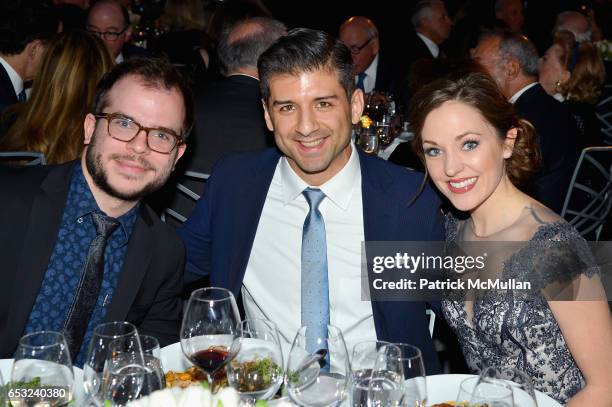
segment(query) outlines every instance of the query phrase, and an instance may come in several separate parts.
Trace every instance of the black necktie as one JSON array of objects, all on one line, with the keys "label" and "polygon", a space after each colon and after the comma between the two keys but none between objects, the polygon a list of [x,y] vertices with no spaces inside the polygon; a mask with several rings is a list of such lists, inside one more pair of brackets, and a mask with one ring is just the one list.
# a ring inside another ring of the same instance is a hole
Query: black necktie
[{"label": "black necktie", "polygon": [[115,219],[98,212],[93,212],[91,216],[96,229],[97,235],[91,242],[74,300],[70,308],[64,331],[73,361],[79,352],[90,319],[98,298],[103,279],[104,271],[104,256],[107,240],[114,230],[119,226],[119,222]]}]

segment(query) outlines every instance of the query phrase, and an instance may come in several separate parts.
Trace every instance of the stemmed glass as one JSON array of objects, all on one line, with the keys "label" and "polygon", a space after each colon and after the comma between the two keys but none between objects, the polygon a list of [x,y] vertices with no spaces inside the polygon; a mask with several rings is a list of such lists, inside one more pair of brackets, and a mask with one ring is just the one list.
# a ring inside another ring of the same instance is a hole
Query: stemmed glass
[{"label": "stemmed glass", "polygon": [[367,394],[367,406],[372,407],[399,407],[404,406],[405,397],[404,390],[404,374],[401,351],[400,348],[392,344],[384,345],[378,350],[376,360],[369,380]]},{"label": "stemmed glass", "polygon": [[380,348],[378,358],[373,372],[368,396],[374,405],[394,406],[399,405],[409,407],[421,407],[426,405],[427,398],[426,375],[421,352],[417,347],[403,343],[397,343]]},{"label": "stemmed glass", "polygon": [[155,337],[148,335],[139,335],[144,360],[145,376],[140,396],[145,396],[157,390],[165,388],[165,377],[160,357],[161,353],[159,342]]},{"label": "stemmed glass", "polygon": [[461,382],[459,392],[456,401],[457,405],[465,405],[474,407],[484,405],[491,407],[514,407],[513,393],[511,387],[502,380],[481,381],[479,377],[472,377],[466,379]]},{"label": "stemmed glass", "polygon": [[503,367],[493,366],[484,369],[479,376],[479,383],[488,382],[493,382],[501,380],[511,388],[513,394],[514,404],[517,407],[537,407],[537,404],[534,387],[530,377],[524,372],[518,369],[511,367]]},{"label": "stemmed glass", "polygon": [[351,358],[351,365],[352,369],[350,375],[348,388],[349,393],[350,403],[353,407],[367,407],[367,400],[369,383],[377,358],[379,349],[385,345],[389,345],[389,342],[371,340],[360,342],[354,345]]},{"label": "stemmed glass", "polygon": [[293,342],[288,359],[286,381],[289,395],[294,402],[302,406],[309,406],[320,407],[335,406],[342,402],[346,395],[350,366],[348,354],[343,336],[339,328],[331,325],[327,325],[328,336],[316,338],[318,350],[311,352],[307,350],[306,341],[306,333],[309,328],[304,326],[299,329]]},{"label": "stemmed glass", "polygon": [[[15,355],[11,376],[12,383],[38,381],[35,387],[40,388],[49,386],[49,390],[56,389],[58,391],[49,391],[34,398],[23,399],[24,404],[29,404],[33,402],[39,402],[51,406],[62,406],[70,403],[73,396],[74,375],[70,353],[64,336],[61,332],[47,331],[38,331],[23,336],[20,340]],[[11,398],[11,402],[21,401],[21,394]]]},{"label": "stemmed glass", "polygon": [[102,376],[101,393],[105,406],[110,402],[112,406],[124,406],[130,402],[140,397],[148,372],[145,366],[145,362],[139,335],[127,337],[120,337],[110,342]]},{"label": "stemmed glass", "polygon": [[[86,399],[86,405],[92,402],[101,407],[104,403],[104,397],[101,386],[104,368],[106,363],[110,345],[114,340],[122,338],[126,341],[132,341],[137,353],[138,351],[138,332],[135,326],[128,322],[107,322],[99,325],[95,328],[89,345],[87,357],[83,367],[83,381]],[[142,352],[142,347],[139,351]]]},{"label": "stemmed glass", "polygon": [[238,324],[237,333],[230,349],[230,354],[234,356],[227,368],[228,383],[240,394],[242,403],[250,407],[258,400],[267,400],[277,392],[283,381],[283,361],[278,330],[276,325],[271,321],[263,319],[247,319]]},{"label": "stemmed glass", "polygon": [[238,308],[233,294],[227,289],[215,287],[209,287],[196,290],[190,296],[183,319],[180,335],[182,351],[191,362],[206,373],[209,386],[212,390],[213,374],[224,366],[230,358],[229,350],[237,330],[237,326],[240,319]]}]

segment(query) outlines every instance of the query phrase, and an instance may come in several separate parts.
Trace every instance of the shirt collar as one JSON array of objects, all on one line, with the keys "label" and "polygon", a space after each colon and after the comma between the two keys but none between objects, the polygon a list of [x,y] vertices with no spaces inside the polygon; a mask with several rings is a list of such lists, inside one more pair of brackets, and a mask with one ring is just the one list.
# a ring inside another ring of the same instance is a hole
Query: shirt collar
[{"label": "shirt collar", "polygon": [[0,64],[3,66],[7,73],[14,89],[16,95],[19,95],[24,88],[24,83],[22,78],[6,60],[0,57]]},{"label": "shirt collar", "polygon": [[[75,191],[79,196],[78,209],[73,222],[81,222],[78,220],[90,215],[94,211],[104,213],[99,207],[91,191],[83,173],[81,164],[77,163],[74,168],[70,188]],[[115,219],[120,223],[119,232],[115,231],[112,235],[118,239],[119,246],[125,245],[128,241],[134,226],[139,210],[140,204],[136,204],[130,211]]]},{"label": "shirt collar", "polygon": [[379,59],[379,55],[377,54],[374,59],[365,71],[364,71],[368,77],[374,78],[376,77],[377,67]]},{"label": "shirt collar", "polygon": [[521,95],[531,88],[537,85],[539,83],[537,82],[533,82],[524,87],[514,94],[509,100],[510,103],[514,104],[518,99]]},{"label": "shirt collar", "polygon": [[[353,143],[351,141],[351,154],[347,163],[336,175],[319,187],[314,187],[322,190],[330,201],[342,210],[347,210],[354,189],[356,184],[355,181],[356,177],[360,177],[361,172],[358,154]],[[289,164],[287,159],[283,156],[280,161],[280,169],[283,203],[287,205],[301,195],[305,188],[310,186],[296,174]]]},{"label": "shirt collar", "polygon": [[259,78],[245,73],[234,73],[232,74],[227,76],[227,77],[242,76],[251,78],[258,81],[259,83]]},{"label": "shirt collar", "polygon": [[417,36],[423,41],[435,59],[436,58],[437,58],[439,54],[439,48],[437,44],[430,39],[424,35],[418,32],[417,31]]},{"label": "shirt collar", "polygon": [[120,63],[124,62],[124,57],[121,51],[117,56],[115,60],[116,64],[120,64]]}]

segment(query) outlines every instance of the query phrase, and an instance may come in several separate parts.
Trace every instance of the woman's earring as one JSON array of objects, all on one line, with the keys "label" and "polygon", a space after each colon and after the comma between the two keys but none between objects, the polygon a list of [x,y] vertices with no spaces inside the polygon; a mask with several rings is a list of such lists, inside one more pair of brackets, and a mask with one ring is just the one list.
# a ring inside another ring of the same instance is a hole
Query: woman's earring
[{"label": "woman's earring", "polygon": [[558,93],[560,90],[561,84],[561,80],[557,80],[555,84],[555,89]]}]

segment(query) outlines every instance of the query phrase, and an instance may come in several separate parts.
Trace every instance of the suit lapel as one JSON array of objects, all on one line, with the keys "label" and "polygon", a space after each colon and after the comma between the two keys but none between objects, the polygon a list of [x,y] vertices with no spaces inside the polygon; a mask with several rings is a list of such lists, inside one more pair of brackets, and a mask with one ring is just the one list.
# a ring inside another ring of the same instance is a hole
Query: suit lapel
[{"label": "suit lapel", "polygon": [[38,294],[56,241],[61,222],[70,182],[73,165],[66,165],[52,169],[45,179],[33,200],[27,223],[23,247],[23,251],[20,256],[20,266],[15,278],[15,288],[13,292],[14,297],[7,325],[16,328],[9,331],[13,338],[6,343],[16,343],[21,335]]},{"label": "suit lapel", "polygon": [[[386,172],[384,167],[375,165],[374,158],[366,156],[359,151],[362,177],[362,191],[364,226],[364,241],[384,241],[395,235],[395,230],[398,226],[396,215],[398,208],[398,203],[396,199],[390,199],[389,194],[393,178]],[[392,315],[393,303],[371,301],[374,322],[378,338],[388,338],[390,334],[387,328],[386,315]]]},{"label": "suit lapel", "polygon": [[106,322],[110,321],[125,320],[129,311],[132,306],[149,267],[152,255],[156,251],[154,235],[151,230],[153,223],[153,218],[152,210],[145,204],[141,204],[139,215],[129,240],[125,258],[121,273],[118,280],[116,289],[107,313],[104,319]]},{"label": "suit lapel", "polygon": [[277,149],[268,149],[262,161],[255,164],[252,170],[251,175],[243,184],[243,188],[237,193],[237,202],[241,212],[240,216],[244,221],[239,223],[244,226],[244,233],[238,233],[237,236],[235,256],[231,262],[229,273],[229,281],[228,288],[237,295],[241,285],[244,275],[265,201],[280,155]]}]

